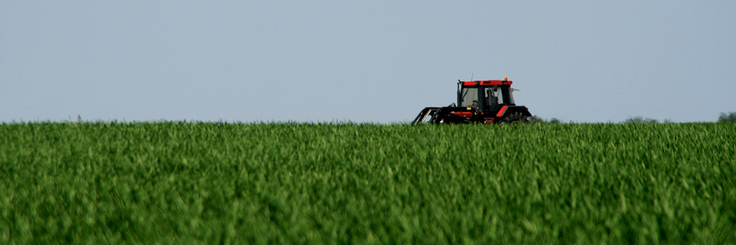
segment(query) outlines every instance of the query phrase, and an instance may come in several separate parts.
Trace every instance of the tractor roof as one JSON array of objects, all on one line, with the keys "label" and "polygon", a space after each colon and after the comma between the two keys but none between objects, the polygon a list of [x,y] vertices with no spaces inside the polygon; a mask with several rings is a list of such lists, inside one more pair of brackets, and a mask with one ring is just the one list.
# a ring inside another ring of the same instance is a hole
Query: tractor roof
[{"label": "tractor roof", "polygon": [[513,81],[501,80],[475,80],[473,81],[461,81],[463,87],[464,86],[470,86],[489,85],[511,85]]}]

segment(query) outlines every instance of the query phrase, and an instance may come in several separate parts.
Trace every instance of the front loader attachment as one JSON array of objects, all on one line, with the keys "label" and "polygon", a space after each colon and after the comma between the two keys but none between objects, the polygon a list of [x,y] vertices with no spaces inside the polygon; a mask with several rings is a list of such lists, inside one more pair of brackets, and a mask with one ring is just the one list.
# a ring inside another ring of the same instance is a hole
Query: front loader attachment
[{"label": "front loader attachment", "polygon": [[435,124],[466,124],[471,122],[471,118],[472,113],[470,107],[459,107],[451,106],[449,107],[430,107],[424,108],[414,120],[412,124],[432,123]]},{"label": "front loader attachment", "polygon": [[432,122],[436,117],[438,112],[441,110],[441,107],[427,107],[423,109],[413,121],[412,124],[416,124]]}]

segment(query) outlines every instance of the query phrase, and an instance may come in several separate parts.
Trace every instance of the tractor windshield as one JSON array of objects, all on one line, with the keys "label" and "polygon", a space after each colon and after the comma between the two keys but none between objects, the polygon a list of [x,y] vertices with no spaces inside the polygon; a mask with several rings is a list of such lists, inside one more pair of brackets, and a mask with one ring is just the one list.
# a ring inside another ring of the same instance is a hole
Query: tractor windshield
[{"label": "tractor windshield", "polygon": [[462,107],[470,107],[474,105],[474,100],[476,104],[478,100],[478,88],[470,87],[463,87],[461,91],[461,98],[462,100],[459,106]]}]

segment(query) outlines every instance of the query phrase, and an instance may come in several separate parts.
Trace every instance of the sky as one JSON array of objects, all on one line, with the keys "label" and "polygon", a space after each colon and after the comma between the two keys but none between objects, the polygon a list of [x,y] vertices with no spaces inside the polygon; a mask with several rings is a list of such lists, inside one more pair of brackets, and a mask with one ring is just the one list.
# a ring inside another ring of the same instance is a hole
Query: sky
[{"label": "sky", "polygon": [[426,106],[445,106],[456,101],[457,80],[512,80],[516,104],[526,106],[535,116],[578,122],[620,122],[635,116],[678,122],[716,121],[720,113],[736,110],[736,1],[564,1],[216,1],[20,1],[0,0],[0,122],[30,121],[162,121],[289,122],[341,122],[398,123],[409,122]]}]

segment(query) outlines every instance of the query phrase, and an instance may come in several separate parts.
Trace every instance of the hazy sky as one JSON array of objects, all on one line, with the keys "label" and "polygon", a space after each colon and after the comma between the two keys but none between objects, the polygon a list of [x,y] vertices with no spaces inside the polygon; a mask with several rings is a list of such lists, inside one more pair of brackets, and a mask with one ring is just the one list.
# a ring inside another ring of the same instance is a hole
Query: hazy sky
[{"label": "hazy sky", "polygon": [[134,121],[162,120],[233,121],[300,121],[409,122],[424,106],[445,106],[456,101],[456,80],[508,78],[514,82],[516,102],[542,118],[581,122],[620,122],[634,115],[678,122],[715,121],[721,112],[736,111],[736,1],[464,1],[46,1],[20,1],[0,0],[0,121],[60,121],[72,119]]}]

